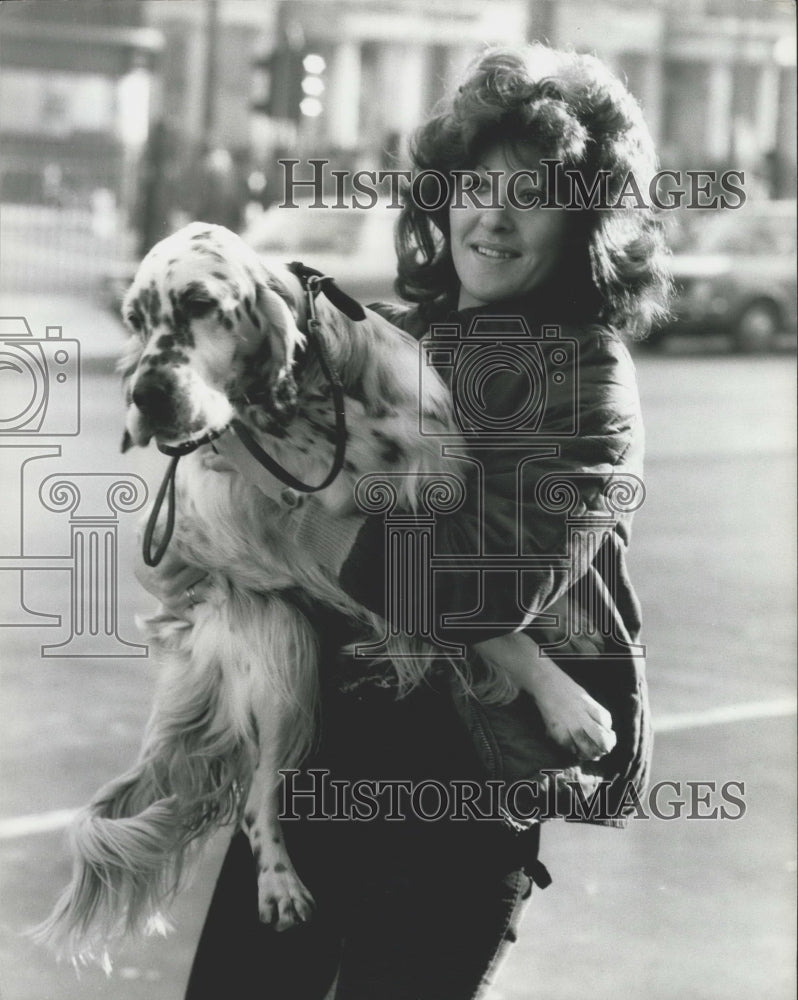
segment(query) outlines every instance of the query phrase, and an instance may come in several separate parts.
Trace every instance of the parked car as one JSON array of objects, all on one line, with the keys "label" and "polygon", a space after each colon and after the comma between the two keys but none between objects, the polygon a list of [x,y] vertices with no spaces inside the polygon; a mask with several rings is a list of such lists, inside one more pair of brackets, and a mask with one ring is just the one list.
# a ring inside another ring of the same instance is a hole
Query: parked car
[{"label": "parked car", "polygon": [[720,209],[700,212],[683,210],[676,226],[672,270],[676,292],[670,320],[652,333],[649,343],[657,345],[674,335],[727,334],[736,350],[748,352],[770,350],[777,344],[781,333],[796,334],[796,201],[748,201],[740,209]]},{"label": "parked car", "polygon": [[340,208],[314,208],[301,203],[297,208],[271,207],[249,225],[242,234],[242,238],[269,262],[301,261],[333,277],[343,290],[364,303],[396,298],[393,287],[396,271],[396,258],[393,245],[393,228],[399,214],[398,210],[379,204],[370,209]]}]

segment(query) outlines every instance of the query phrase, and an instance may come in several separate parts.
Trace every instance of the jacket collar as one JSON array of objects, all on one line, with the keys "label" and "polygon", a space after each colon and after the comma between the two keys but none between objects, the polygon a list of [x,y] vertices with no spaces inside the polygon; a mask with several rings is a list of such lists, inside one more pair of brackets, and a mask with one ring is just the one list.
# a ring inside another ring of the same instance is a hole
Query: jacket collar
[{"label": "jacket collar", "polygon": [[457,322],[466,327],[477,316],[497,316],[522,315],[533,327],[548,324],[566,326],[582,325],[596,322],[598,317],[598,298],[596,294],[586,296],[582,293],[576,295],[573,288],[563,281],[549,282],[544,287],[519,296],[512,297],[484,305],[457,309],[457,293],[448,296],[432,307],[431,320],[437,322]]}]

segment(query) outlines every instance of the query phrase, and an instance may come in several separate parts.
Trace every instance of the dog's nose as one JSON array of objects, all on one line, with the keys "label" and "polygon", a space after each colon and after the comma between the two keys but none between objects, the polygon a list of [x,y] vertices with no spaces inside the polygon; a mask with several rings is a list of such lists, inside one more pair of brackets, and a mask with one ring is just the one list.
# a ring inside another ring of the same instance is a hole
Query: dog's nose
[{"label": "dog's nose", "polygon": [[157,371],[149,371],[141,374],[133,387],[132,396],[134,403],[151,422],[156,425],[169,425],[174,419],[176,410],[172,388],[170,381]]}]

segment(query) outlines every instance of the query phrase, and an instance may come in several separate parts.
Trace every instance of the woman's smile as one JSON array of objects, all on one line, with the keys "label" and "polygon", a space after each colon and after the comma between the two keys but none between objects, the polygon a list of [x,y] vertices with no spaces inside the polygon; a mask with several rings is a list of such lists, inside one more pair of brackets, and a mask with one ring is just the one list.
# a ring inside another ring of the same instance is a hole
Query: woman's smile
[{"label": "woman's smile", "polygon": [[489,260],[499,262],[514,259],[522,255],[518,252],[505,247],[484,243],[473,243],[472,248],[476,254]]}]

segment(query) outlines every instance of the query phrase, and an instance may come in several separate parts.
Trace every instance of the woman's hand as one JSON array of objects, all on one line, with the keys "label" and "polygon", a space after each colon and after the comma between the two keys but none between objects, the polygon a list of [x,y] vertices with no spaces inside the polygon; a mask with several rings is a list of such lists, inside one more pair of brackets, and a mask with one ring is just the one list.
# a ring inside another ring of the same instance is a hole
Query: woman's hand
[{"label": "woman's hand", "polygon": [[186,563],[179,557],[167,551],[157,567],[148,567],[139,556],[134,569],[136,578],[143,588],[159,600],[167,611],[177,617],[193,620],[193,608],[207,597],[210,581],[206,574],[195,566]]},{"label": "woman's hand", "polygon": [[515,683],[534,698],[543,719],[547,734],[561,746],[574,752],[582,759],[597,760],[611,751],[617,742],[610,713],[564,672],[548,657],[542,654],[532,640],[526,634],[515,632],[476,644],[474,648],[490,665],[509,674]]},{"label": "woman's hand", "polygon": [[547,733],[558,744],[577,753],[581,759],[598,760],[613,749],[617,741],[610,713],[547,657],[541,655],[539,661],[533,666],[531,683],[526,689],[534,698],[543,718]]}]

